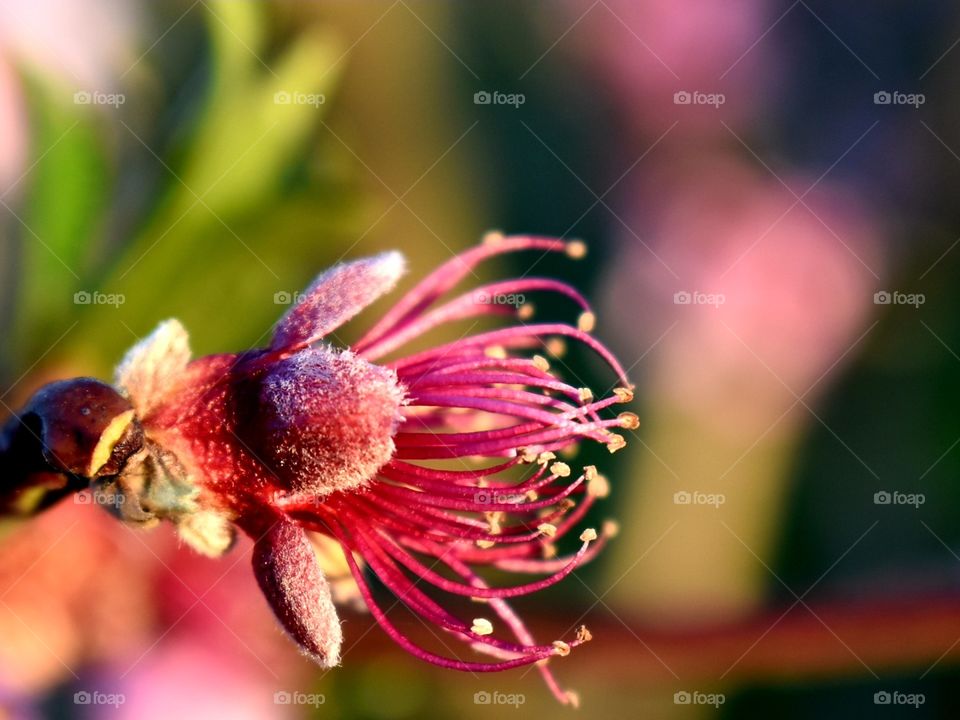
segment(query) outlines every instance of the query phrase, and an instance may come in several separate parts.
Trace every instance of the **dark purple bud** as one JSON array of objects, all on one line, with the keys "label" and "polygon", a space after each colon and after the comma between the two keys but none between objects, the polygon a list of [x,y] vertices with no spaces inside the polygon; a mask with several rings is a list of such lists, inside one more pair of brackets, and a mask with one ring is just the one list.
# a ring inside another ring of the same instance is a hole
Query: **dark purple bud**
[{"label": "dark purple bud", "polygon": [[53,469],[81,477],[90,478],[116,474],[128,458],[142,447],[143,435],[135,421],[133,406],[111,386],[92,378],[78,378],[52,383],[40,389],[33,397],[26,409],[25,421],[36,419],[45,459]]},{"label": "dark purple bud", "polygon": [[[90,479],[117,474],[132,455],[140,450],[143,444],[143,434],[129,402],[112,387],[94,379],[78,378],[52,383],[41,388],[31,399],[25,408],[7,422],[0,437],[0,505],[9,511],[33,512],[86,485]],[[33,490],[31,497],[24,499]]]}]

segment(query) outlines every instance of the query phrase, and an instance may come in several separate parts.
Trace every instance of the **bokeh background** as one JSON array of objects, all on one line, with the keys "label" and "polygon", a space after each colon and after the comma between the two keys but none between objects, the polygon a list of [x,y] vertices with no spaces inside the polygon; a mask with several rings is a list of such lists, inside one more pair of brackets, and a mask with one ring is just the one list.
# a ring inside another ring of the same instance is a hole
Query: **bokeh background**
[{"label": "bokeh background", "polygon": [[[540,259],[534,271],[571,280],[597,302],[599,336],[614,348],[636,381],[641,427],[614,458],[584,451],[613,481],[595,520],[615,516],[623,531],[605,555],[561,585],[517,604],[538,636],[553,637],[584,621],[596,639],[555,666],[562,682],[582,696],[579,711],[558,707],[533,672],[480,676],[437,670],[403,654],[363,613],[347,611],[344,667],[322,673],[301,658],[276,628],[249,572],[249,545],[216,562],[192,556],[166,529],[136,534],[83,502],[67,502],[37,519],[0,528],[0,717],[444,718],[448,717],[725,718],[957,717],[960,673],[960,288],[960,136],[956,84],[960,61],[960,11],[944,2],[840,4],[816,0],[558,0],[554,2],[256,2],[252,0],[1,0],[0,34],[0,418],[49,379],[78,375],[107,376],[124,350],[166,316],[184,321],[197,353],[245,349],[261,341],[292,295],[333,261],[391,248],[404,250],[417,277],[493,228],[586,239],[591,252],[585,261]],[[614,379],[574,352],[565,362],[586,384],[605,389]],[[491,276],[532,270],[530,257],[516,256],[484,269]],[[78,691],[123,696],[117,706],[76,704]],[[477,703],[477,692],[516,697],[515,705]],[[277,704],[275,693],[298,693],[299,704]]]}]

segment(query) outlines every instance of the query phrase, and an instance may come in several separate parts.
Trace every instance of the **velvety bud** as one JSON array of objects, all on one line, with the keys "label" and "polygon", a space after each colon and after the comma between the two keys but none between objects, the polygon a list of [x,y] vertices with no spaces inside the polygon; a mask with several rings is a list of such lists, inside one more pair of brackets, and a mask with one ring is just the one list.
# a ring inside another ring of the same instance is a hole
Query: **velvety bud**
[{"label": "velvety bud", "polygon": [[313,546],[302,528],[288,519],[280,519],[255,543],[252,558],[255,575],[262,591],[282,626],[311,658],[325,668],[338,665],[342,636],[342,630],[331,595],[330,588],[316,559]]},{"label": "velvety bud", "polygon": [[371,364],[353,353],[322,346],[304,350],[274,364],[262,380],[259,405],[249,442],[258,449],[257,453],[286,485],[296,492],[324,493],[355,488],[370,480],[381,466],[389,460],[394,450],[393,436],[400,421],[399,411],[403,395],[392,370]]}]

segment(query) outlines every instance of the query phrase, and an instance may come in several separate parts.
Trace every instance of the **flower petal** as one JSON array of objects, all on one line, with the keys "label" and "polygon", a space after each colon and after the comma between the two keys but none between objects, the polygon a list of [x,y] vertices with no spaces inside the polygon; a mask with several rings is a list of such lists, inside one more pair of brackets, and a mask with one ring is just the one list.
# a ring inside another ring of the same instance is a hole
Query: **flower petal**
[{"label": "flower petal", "polygon": [[350,319],[382,295],[392,290],[405,270],[405,260],[400,252],[387,252],[373,257],[338,265],[319,276],[307,290],[303,299],[291,308],[278,322],[271,344],[270,350],[294,350],[314,342]]},{"label": "flower petal", "polygon": [[338,664],[342,637],[342,629],[332,600],[330,588],[321,570],[306,532],[298,525],[286,519],[279,519],[268,532],[255,543],[253,551],[253,567],[258,582],[280,623],[308,656],[323,667],[332,667]]},{"label": "flower petal", "polygon": [[160,323],[150,335],[131,348],[115,371],[115,384],[125,391],[141,418],[158,405],[164,394],[171,384],[171,378],[184,370],[190,359],[189,337],[186,330],[178,320],[172,319]]}]

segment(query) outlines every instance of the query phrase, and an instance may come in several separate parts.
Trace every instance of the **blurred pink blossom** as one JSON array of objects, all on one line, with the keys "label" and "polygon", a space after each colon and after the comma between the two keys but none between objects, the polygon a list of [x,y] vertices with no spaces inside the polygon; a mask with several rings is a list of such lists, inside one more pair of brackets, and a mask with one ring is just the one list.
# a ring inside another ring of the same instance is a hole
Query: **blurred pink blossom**
[{"label": "blurred pink blossom", "polygon": [[234,648],[210,646],[195,642],[184,635],[155,649],[136,668],[114,692],[123,694],[124,702],[118,707],[100,706],[96,717],[144,720],[167,720],[174,718],[220,717],[235,720],[259,720],[263,718],[283,718],[303,715],[304,707],[276,704],[273,697],[276,692],[289,691],[287,677],[282,681],[270,677],[268,673],[253,667]]},{"label": "blurred pink blossom", "polygon": [[[608,302],[612,321],[624,323],[622,337],[637,339],[625,356],[639,357],[664,330],[676,323],[656,347],[649,393],[713,421],[725,431],[763,430],[837,363],[864,330],[883,265],[876,229],[861,202],[842,188],[824,181],[798,202],[815,179],[789,174],[784,181],[720,155],[678,164],[649,176],[647,184],[658,199],[657,207],[638,202],[650,216],[625,217],[650,249],[625,232],[626,259],[614,267]],[[639,337],[634,317],[615,310],[636,302],[638,284],[644,301],[647,333]]]},{"label": "blurred pink blossom", "polygon": [[4,193],[15,183],[25,168],[28,143],[28,133],[26,113],[21,87],[13,69],[0,53],[0,196]]},{"label": "blurred pink blossom", "polygon": [[12,58],[32,71],[60,80],[67,88],[106,91],[116,87],[118,80],[137,60],[135,45],[142,8],[139,0],[32,0],[28,2],[0,2],[0,54]]},{"label": "blurred pink blossom", "polygon": [[[761,102],[767,99],[769,80],[774,74],[771,44],[759,40],[777,17],[763,0],[650,0],[643,2],[612,0],[594,6],[578,0],[569,4],[567,16],[560,21],[552,15],[545,34],[558,37],[575,20],[582,17],[570,31],[565,44],[580,54],[587,65],[594,67],[620,108],[620,119],[629,127],[659,134],[676,120],[681,121],[680,134],[724,134],[718,116],[731,123],[754,114]],[[675,93],[723,94],[722,104],[685,105]]]}]

